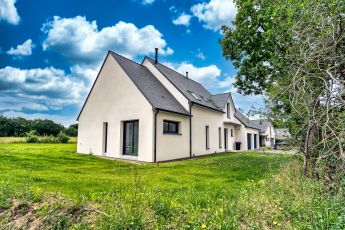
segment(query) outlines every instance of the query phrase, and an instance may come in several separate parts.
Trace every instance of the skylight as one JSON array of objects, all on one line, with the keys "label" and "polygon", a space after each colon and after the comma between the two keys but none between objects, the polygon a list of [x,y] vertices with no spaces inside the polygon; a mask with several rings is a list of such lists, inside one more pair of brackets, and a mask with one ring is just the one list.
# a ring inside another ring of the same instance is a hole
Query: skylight
[{"label": "skylight", "polygon": [[197,96],[197,95],[192,92],[190,92],[190,93],[195,99],[200,100]]}]

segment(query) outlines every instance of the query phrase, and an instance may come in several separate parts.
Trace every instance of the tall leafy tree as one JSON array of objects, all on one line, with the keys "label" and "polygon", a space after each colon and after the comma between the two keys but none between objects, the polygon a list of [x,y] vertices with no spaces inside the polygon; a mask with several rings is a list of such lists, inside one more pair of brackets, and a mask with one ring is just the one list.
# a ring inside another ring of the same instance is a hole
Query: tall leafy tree
[{"label": "tall leafy tree", "polygon": [[304,154],[304,166],[306,174],[309,164],[312,174],[322,178],[329,183],[338,186],[345,173],[345,163],[344,144],[345,128],[344,124],[345,98],[345,5],[343,0],[314,0],[260,1],[236,0],[238,11],[232,27],[223,27],[224,38],[220,42],[225,58],[232,61],[238,71],[235,84],[241,93],[248,94],[264,94],[268,97],[267,104],[270,114],[284,119],[294,124],[296,140]]}]

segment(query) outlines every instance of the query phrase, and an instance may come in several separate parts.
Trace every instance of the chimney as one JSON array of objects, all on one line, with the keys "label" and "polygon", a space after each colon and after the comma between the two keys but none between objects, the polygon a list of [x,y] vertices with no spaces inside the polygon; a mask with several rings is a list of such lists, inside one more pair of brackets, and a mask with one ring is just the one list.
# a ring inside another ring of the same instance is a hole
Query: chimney
[{"label": "chimney", "polygon": [[155,64],[158,64],[158,48],[155,48]]},{"label": "chimney", "polygon": [[188,78],[188,70],[186,73],[186,78]]}]

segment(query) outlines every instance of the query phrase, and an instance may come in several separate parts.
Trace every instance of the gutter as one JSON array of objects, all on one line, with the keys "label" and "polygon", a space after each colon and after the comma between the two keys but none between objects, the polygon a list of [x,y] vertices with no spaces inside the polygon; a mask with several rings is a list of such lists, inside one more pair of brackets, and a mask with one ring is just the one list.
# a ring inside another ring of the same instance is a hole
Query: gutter
[{"label": "gutter", "polygon": [[157,114],[159,113],[159,109],[155,109],[157,110],[154,110],[155,115],[154,118],[154,162],[158,161],[157,160]]}]

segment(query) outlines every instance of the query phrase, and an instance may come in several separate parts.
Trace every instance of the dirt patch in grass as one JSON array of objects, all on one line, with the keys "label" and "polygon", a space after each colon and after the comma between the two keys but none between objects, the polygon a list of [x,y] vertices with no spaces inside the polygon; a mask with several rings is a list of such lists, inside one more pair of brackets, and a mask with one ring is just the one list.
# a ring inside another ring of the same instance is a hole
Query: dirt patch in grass
[{"label": "dirt patch in grass", "polygon": [[77,205],[71,200],[61,196],[50,194],[42,198],[42,200],[35,202],[29,202],[13,198],[11,201],[12,204],[10,209],[2,210],[0,212],[0,225],[9,229],[28,229],[32,230],[41,229],[64,229],[74,227],[91,227],[97,218],[102,212],[99,211],[95,205]]}]

